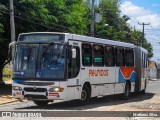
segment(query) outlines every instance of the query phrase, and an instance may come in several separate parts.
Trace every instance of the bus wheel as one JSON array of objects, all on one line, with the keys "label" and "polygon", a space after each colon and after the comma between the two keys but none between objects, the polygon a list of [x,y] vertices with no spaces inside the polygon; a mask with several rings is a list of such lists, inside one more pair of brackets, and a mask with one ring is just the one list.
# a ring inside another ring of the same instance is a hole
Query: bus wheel
[{"label": "bus wheel", "polygon": [[145,86],[143,90],[141,91],[141,95],[144,95],[146,90],[146,84],[147,84],[145,79]]},{"label": "bus wheel", "polygon": [[130,94],[130,87],[129,83],[126,83],[125,88],[125,92],[123,96],[123,99],[127,100],[128,98],[129,100]]},{"label": "bus wheel", "polygon": [[81,101],[82,105],[86,105],[84,104],[89,103],[90,95],[90,90],[89,89],[85,84],[82,90],[81,97]]},{"label": "bus wheel", "polygon": [[44,106],[48,105],[49,101],[38,101],[34,100],[33,102],[38,106]]},{"label": "bus wheel", "polygon": [[145,90],[147,89],[145,89],[141,91],[141,95],[144,95],[145,94]]}]

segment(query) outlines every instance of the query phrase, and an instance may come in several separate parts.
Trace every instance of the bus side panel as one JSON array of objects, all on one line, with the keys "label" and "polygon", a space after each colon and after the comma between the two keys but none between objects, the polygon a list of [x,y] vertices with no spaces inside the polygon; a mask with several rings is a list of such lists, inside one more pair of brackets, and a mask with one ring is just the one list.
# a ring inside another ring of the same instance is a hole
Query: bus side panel
[{"label": "bus side panel", "polygon": [[147,81],[149,77],[149,71],[147,70],[150,70],[146,67],[148,67],[147,62],[148,64],[147,59],[147,54],[143,52],[141,54],[141,59],[142,63],[141,61],[142,66],[141,71],[142,69],[141,77],[142,75],[141,82],[141,90],[144,90],[146,88],[148,81]]},{"label": "bus side panel", "polygon": [[124,93],[125,88],[125,84],[123,83],[117,83],[119,84],[115,84],[115,94]]},{"label": "bus side panel", "polygon": [[145,89],[145,68],[141,68],[142,72],[141,70],[141,77],[142,75],[141,82],[141,90]]},{"label": "bus side panel", "polygon": [[91,97],[97,96],[101,96],[106,95],[114,94],[114,88],[113,84],[115,83],[115,68],[113,67],[83,67],[83,69],[81,71],[81,80],[82,80],[81,82],[82,86],[85,82],[89,81],[91,85],[92,89],[91,90]]},{"label": "bus side panel", "polygon": [[116,71],[115,67],[107,67],[108,69],[108,77],[106,77],[107,84],[104,85],[104,93],[103,91],[104,94],[102,95],[113,95],[115,90],[115,83],[116,77],[115,73],[116,75]]},{"label": "bus side panel", "polygon": [[116,70],[116,79],[115,90],[115,94],[120,93],[124,93],[125,91],[125,84],[127,80],[129,80],[131,84],[131,92],[134,92],[134,87],[135,83],[134,85],[135,81],[135,68],[133,67],[117,67]]},{"label": "bus side panel", "polygon": [[114,89],[115,87],[113,83],[111,84],[105,84],[104,87],[104,93],[103,91],[104,95],[113,95],[114,93]]},{"label": "bus side panel", "polygon": [[119,81],[120,78],[119,77],[120,71],[120,67],[116,67],[115,70],[116,71],[115,74],[116,79],[115,80],[115,84],[116,82],[115,87],[115,91],[114,92],[115,94],[122,93],[124,92],[124,88],[125,84],[124,86],[125,82],[124,80],[123,82]]}]

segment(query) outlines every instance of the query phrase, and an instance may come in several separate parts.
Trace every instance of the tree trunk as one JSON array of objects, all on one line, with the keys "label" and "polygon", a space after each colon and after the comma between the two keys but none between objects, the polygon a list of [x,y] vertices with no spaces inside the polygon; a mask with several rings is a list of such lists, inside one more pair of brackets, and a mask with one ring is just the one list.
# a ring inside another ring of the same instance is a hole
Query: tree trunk
[{"label": "tree trunk", "polygon": [[0,66],[0,85],[2,84],[6,84],[3,82],[3,68],[4,67]]}]

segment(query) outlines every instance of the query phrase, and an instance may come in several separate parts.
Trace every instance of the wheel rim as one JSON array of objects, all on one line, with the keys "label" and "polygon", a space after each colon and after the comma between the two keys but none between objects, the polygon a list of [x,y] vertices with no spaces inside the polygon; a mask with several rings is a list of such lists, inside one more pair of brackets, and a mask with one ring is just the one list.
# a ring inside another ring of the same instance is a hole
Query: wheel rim
[{"label": "wheel rim", "polygon": [[87,98],[87,92],[84,90],[82,90],[81,98],[82,100],[86,100]]}]

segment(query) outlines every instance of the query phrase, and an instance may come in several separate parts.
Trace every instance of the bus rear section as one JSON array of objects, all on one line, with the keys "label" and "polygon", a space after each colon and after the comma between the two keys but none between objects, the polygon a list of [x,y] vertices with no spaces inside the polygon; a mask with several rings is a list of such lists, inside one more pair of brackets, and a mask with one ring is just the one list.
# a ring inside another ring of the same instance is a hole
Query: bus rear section
[{"label": "bus rear section", "polygon": [[138,93],[140,92],[144,94],[148,83],[149,74],[148,61],[148,51],[141,47],[137,46],[135,46],[135,59],[136,71],[136,75],[135,88],[135,92]]}]

